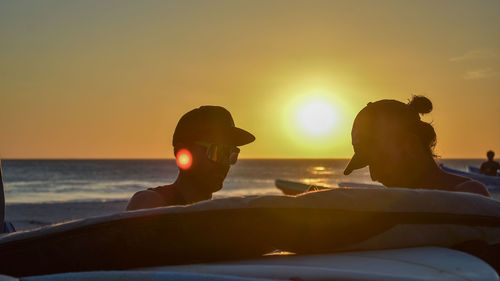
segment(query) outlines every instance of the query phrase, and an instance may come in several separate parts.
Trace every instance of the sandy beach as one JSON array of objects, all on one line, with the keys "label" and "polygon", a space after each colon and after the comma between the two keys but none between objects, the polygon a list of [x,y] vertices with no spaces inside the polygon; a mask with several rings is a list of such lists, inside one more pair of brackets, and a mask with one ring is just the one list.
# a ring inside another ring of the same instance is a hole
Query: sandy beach
[{"label": "sandy beach", "polygon": [[127,203],[127,200],[121,201],[93,202],[43,203],[38,203],[7,204],[6,209],[6,219],[14,224],[17,231],[27,230],[41,227],[57,223],[65,222],[73,220],[96,216],[107,215],[124,211]]}]

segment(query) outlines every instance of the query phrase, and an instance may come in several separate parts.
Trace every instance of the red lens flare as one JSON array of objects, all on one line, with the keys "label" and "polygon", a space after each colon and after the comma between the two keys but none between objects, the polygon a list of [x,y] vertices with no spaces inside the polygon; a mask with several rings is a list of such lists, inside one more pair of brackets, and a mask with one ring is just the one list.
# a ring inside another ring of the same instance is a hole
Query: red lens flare
[{"label": "red lens flare", "polygon": [[185,170],[189,169],[192,165],[193,160],[192,155],[189,150],[185,149],[180,149],[177,154],[176,157],[176,161],[179,168]]}]

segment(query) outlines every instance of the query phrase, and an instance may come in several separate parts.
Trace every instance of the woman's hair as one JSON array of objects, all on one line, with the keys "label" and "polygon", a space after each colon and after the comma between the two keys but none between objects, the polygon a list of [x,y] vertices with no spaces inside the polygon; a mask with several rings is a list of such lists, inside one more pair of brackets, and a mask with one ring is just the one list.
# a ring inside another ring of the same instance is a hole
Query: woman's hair
[{"label": "woman's hair", "polygon": [[437,142],[437,137],[435,131],[433,127],[430,123],[425,122],[420,119],[420,115],[426,114],[431,112],[433,108],[432,102],[426,97],[414,95],[411,99],[407,104],[408,108],[415,113],[416,113],[417,117],[414,122],[409,122],[408,124],[409,128],[408,129],[418,137],[426,150],[434,157],[437,157],[433,152]]}]

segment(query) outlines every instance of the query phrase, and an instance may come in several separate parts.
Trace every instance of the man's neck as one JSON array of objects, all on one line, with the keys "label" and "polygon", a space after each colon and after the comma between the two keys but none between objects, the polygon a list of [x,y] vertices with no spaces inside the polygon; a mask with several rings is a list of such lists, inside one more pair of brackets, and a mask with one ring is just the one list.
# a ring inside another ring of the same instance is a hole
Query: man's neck
[{"label": "man's neck", "polygon": [[188,177],[182,174],[179,174],[175,182],[170,186],[173,188],[183,197],[184,201],[188,204],[206,200],[212,199],[212,193],[203,193],[204,187],[202,184],[190,177]]}]

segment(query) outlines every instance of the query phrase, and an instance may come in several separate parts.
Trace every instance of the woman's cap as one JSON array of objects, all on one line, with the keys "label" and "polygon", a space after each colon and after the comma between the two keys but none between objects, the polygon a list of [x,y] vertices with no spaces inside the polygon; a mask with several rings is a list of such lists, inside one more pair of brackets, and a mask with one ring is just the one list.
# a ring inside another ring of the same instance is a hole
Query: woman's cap
[{"label": "woman's cap", "polygon": [[358,154],[355,153],[349,162],[349,163],[347,166],[344,171],[344,175],[348,175],[352,173],[352,171],[366,167],[368,165],[368,161]]},{"label": "woman's cap", "polygon": [[172,144],[175,146],[180,143],[186,142],[201,141],[224,144],[230,144],[238,146],[247,144],[252,142],[256,139],[252,134],[240,128],[235,127],[233,119],[229,111],[220,106],[202,106],[192,110],[183,115],[179,121],[174,132]]},{"label": "woman's cap", "polygon": [[[377,133],[382,132],[394,131],[395,126],[399,124],[409,124],[420,121],[420,117],[419,113],[429,113],[432,109],[432,105],[428,99],[424,97],[415,96],[409,104],[406,104],[396,100],[382,100],[375,102],[370,102],[359,112],[354,121],[351,133],[353,147],[355,152],[353,156],[344,171],[344,175],[348,175],[354,170],[365,167],[369,164],[368,159],[368,155],[372,146],[373,138]],[[392,122],[397,119],[400,122]]]}]

